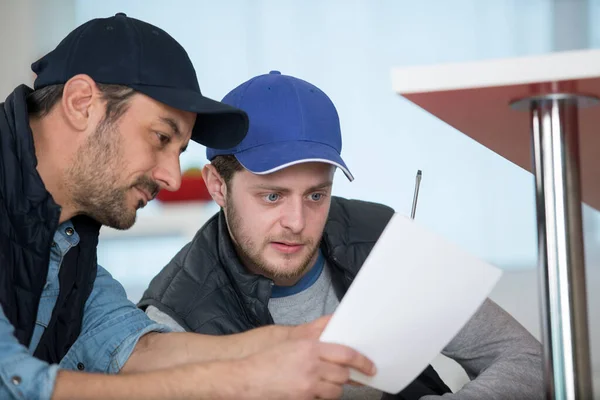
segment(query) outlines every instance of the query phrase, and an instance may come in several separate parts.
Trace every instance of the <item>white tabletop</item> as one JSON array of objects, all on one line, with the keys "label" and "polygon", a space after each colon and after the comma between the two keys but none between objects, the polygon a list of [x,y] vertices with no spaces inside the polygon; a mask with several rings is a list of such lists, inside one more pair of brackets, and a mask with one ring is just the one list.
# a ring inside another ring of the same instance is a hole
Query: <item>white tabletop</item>
[{"label": "white tabletop", "polygon": [[392,69],[392,82],[394,91],[401,94],[432,92],[447,90],[464,89],[546,82],[578,79],[595,78],[600,75],[600,50],[579,50],[564,52],[552,53],[535,56],[502,59],[498,59],[461,63],[452,63],[424,66],[417,66]]}]

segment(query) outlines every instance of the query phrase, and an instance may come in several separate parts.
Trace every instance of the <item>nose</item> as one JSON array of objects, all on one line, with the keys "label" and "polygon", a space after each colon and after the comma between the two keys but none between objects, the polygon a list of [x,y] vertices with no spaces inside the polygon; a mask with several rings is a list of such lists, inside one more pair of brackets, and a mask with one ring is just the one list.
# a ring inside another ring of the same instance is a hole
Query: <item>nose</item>
[{"label": "nose", "polygon": [[305,226],[305,214],[303,201],[300,197],[299,199],[290,199],[286,203],[282,209],[281,217],[280,220],[281,226],[297,234],[302,232]]},{"label": "nose", "polygon": [[163,157],[153,171],[153,178],[160,186],[161,190],[164,189],[171,191],[177,191],[181,185],[181,172],[179,154],[174,155],[172,154],[168,154]]}]

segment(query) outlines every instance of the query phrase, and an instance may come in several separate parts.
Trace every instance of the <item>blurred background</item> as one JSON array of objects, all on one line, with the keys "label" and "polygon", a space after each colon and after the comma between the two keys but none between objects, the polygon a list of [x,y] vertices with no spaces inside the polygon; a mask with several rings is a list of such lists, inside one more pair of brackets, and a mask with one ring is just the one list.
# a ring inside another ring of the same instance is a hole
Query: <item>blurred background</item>
[{"label": "blurred background", "polygon": [[[338,173],[333,194],[385,203],[406,214],[410,213],[416,170],[424,171],[417,212],[418,221],[506,272],[492,294],[493,298],[539,338],[540,326],[536,263],[537,257],[533,176],[393,93],[390,74],[393,67],[533,55],[558,51],[600,47],[600,2],[593,0],[256,0],[172,0],[168,2],[153,0],[0,0],[0,99],[4,99],[17,84],[34,82],[30,64],[55,46],[68,32],[87,20],[123,12],[161,27],[183,44],[195,66],[203,94],[218,99],[248,78],[274,70],[304,79],[323,89],[336,104],[341,120],[344,143],[342,154],[357,180],[351,183]],[[217,210],[215,203],[198,201],[178,204],[156,201],[140,212],[136,226],[126,233],[103,228],[98,261],[124,285],[130,299],[137,302],[150,280]],[[592,354],[597,394],[600,386],[600,213],[583,205]],[[450,361],[441,356],[433,363],[454,389],[466,382],[466,375]],[[206,162],[203,146],[192,143],[182,158],[182,169],[199,168]]]}]

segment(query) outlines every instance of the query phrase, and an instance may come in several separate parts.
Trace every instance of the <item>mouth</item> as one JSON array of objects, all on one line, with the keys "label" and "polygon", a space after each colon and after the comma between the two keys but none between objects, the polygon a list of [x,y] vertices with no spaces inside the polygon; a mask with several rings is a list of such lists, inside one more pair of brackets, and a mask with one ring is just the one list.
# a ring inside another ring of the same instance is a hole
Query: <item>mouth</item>
[{"label": "mouth", "polygon": [[271,246],[276,250],[283,253],[287,254],[291,254],[296,253],[303,249],[304,248],[304,244],[300,243],[286,242],[271,242]]},{"label": "mouth", "polygon": [[136,186],[135,189],[141,194],[142,200],[144,206],[154,198],[156,196],[154,196],[147,191],[141,188]]}]

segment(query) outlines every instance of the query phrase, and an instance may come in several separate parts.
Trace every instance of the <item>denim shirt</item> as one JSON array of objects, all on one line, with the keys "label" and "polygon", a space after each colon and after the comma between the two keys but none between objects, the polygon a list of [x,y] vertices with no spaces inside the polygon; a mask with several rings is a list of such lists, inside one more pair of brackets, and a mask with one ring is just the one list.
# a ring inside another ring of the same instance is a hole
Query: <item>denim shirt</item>
[{"label": "denim shirt", "polygon": [[166,332],[170,331],[169,327],[155,323],[150,319],[127,298],[124,288],[103,268],[99,265],[93,289],[85,305],[81,334],[58,365],[51,365],[34,357],[33,354],[50,319],[59,293],[59,270],[63,259],[69,249],[78,244],[80,238],[69,220],[59,226],[55,233],[50,258],[47,280],[43,290],[38,309],[36,323],[29,347],[22,346],[13,334],[14,329],[0,306],[0,399],[51,399],[58,369],[64,369],[113,374],[118,373],[128,359],[141,336],[151,331]]}]

